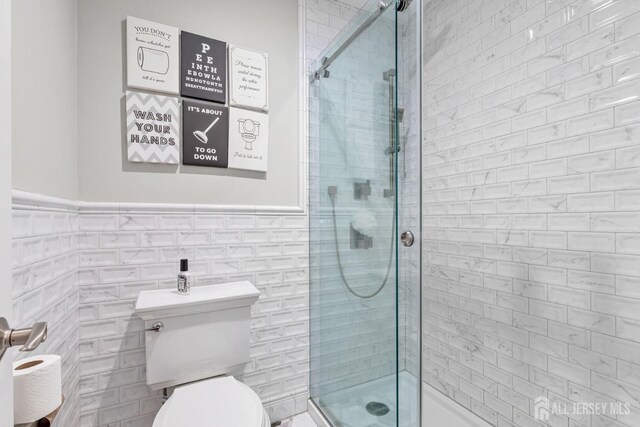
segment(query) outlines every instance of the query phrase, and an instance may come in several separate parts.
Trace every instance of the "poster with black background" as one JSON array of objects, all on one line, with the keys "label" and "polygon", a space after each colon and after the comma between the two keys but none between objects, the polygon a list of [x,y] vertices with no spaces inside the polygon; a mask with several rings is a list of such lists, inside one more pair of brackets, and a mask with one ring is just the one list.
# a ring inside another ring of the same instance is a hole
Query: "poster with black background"
[{"label": "poster with black background", "polygon": [[182,96],[225,103],[227,96],[227,60],[226,43],[191,33],[182,31],[181,36],[181,73],[180,92]]},{"label": "poster with black background", "polygon": [[183,164],[226,168],[228,164],[228,146],[229,116],[227,107],[209,103],[183,100]]}]

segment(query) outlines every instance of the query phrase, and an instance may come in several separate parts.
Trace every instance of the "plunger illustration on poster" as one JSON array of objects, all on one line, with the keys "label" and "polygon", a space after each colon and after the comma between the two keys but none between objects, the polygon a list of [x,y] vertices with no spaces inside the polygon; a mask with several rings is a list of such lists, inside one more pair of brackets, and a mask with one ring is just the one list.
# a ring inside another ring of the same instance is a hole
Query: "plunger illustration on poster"
[{"label": "plunger illustration on poster", "polygon": [[229,110],[229,156],[228,167],[238,169],[259,171],[266,172],[268,163],[268,144],[269,126],[268,115],[263,113],[231,107]]},{"label": "plunger illustration on poster", "polygon": [[210,103],[183,100],[183,164],[227,168],[228,160],[228,143],[229,121],[228,108],[223,106]]}]

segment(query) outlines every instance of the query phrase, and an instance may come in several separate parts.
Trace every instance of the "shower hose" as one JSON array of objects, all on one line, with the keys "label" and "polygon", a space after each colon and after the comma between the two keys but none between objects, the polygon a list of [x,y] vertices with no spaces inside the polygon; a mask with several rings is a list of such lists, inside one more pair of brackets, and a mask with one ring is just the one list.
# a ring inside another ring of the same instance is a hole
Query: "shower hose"
[{"label": "shower hose", "polygon": [[332,213],[334,237],[335,246],[340,274],[343,282],[347,290],[353,295],[362,299],[369,299],[374,297],[382,291],[387,283],[389,278],[392,265],[395,234],[396,223],[396,209],[394,209],[392,221],[392,231],[390,245],[389,257],[386,274],[382,282],[374,292],[370,294],[362,294],[357,292],[350,286],[349,282],[345,276],[344,269],[342,264],[340,248],[339,249],[335,205],[335,195],[330,195],[332,207]]}]

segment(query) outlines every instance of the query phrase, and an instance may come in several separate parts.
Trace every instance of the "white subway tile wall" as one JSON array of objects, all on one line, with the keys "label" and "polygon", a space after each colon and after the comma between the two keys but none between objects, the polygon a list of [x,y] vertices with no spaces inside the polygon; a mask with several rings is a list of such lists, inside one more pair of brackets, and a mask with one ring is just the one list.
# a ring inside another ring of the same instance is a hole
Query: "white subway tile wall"
[{"label": "white subway tile wall", "polygon": [[639,0],[426,0],[424,10],[423,131],[425,251],[424,255],[423,372],[425,381],[495,426],[536,426],[534,400],[541,395],[571,408],[572,402],[626,402],[633,406],[630,415],[552,415],[546,426],[640,426],[640,215],[640,4]]},{"label": "white subway tile wall", "polygon": [[178,259],[188,257],[195,286],[249,279],[262,293],[252,312],[251,337],[251,361],[237,377],[258,392],[273,421],[305,411],[308,385],[308,228],[306,215],[262,215],[212,214],[163,210],[141,214],[126,212],[92,213],[80,212],[71,201],[67,210],[14,206],[13,270],[14,316],[17,327],[25,327],[36,321],[48,321],[50,338],[32,354],[54,353],[62,356],[63,390],[66,400],[60,415],[54,423],[58,426],[150,426],[161,403],[160,395],[146,387],[143,321],[132,314],[139,291],[175,287]]},{"label": "white subway tile wall", "polygon": [[249,279],[262,293],[252,311],[251,340],[251,361],[239,377],[259,394],[272,418],[277,420],[306,410],[308,365],[308,236],[306,216],[215,214],[167,211],[141,213],[123,211],[106,214],[83,212],[80,217],[78,244],[80,262],[79,279],[81,426],[117,426],[150,425],[161,403],[161,393],[152,391],[145,384],[145,357],[143,321],[133,314],[136,296],[141,290],[175,288],[179,258],[189,258],[195,287]]},{"label": "white subway tile wall", "polygon": [[80,411],[79,398],[79,335],[77,275],[78,265],[77,241],[78,213],[72,209],[36,209],[19,206],[13,206],[13,262],[12,266],[13,282],[13,328],[31,327],[34,322],[43,321],[48,322],[48,339],[33,352],[23,353],[12,350],[15,360],[42,354],[57,354],[61,356],[62,366],[62,390],[65,401],[56,421],[57,426],[74,426],[78,424]]},{"label": "white subway tile wall", "polygon": [[[411,247],[399,246],[398,259],[399,362],[400,371],[405,370],[417,378],[420,374],[420,327],[421,245],[421,224],[420,220],[421,196],[421,149],[420,72],[419,23],[420,15],[419,5],[416,1],[403,13],[397,14],[398,24],[398,55],[397,59],[398,77],[398,95],[397,106],[402,112],[402,120],[399,124],[398,184],[398,228],[399,232],[410,231],[415,235],[415,244]],[[413,396],[401,396],[400,399],[411,399]]]}]

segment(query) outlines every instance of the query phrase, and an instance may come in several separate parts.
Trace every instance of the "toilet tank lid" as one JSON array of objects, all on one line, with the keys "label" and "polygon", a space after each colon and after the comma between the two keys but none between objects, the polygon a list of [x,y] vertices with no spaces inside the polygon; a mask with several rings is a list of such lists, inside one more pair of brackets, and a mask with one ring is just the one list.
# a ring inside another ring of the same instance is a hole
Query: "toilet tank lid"
[{"label": "toilet tank lid", "polygon": [[167,289],[144,291],[139,293],[134,312],[143,319],[148,320],[206,312],[251,305],[258,299],[260,293],[256,287],[248,281],[242,281],[206,286],[193,286],[189,295],[178,294],[177,289]]}]

